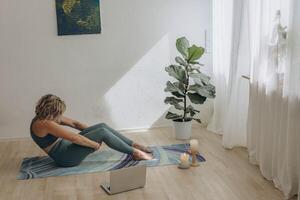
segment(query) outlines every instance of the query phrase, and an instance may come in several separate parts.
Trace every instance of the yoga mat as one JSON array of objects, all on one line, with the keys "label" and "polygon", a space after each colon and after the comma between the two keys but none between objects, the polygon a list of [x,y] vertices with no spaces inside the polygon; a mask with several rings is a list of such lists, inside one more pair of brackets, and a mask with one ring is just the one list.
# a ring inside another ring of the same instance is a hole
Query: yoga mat
[{"label": "yoga mat", "polygon": [[[180,154],[187,151],[189,148],[189,144],[171,144],[173,145],[161,146],[153,146],[149,147],[153,150],[154,159],[146,161],[134,161],[131,155],[124,154],[111,149],[100,150],[89,155],[84,159],[80,165],[73,167],[60,167],[56,166],[53,160],[49,156],[44,156],[24,158],[17,179],[22,180],[29,179],[42,178],[56,176],[61,176],[79,174],[99,172],[104,172],[121,168],[143,164],[145,163],[148,167],[168,165],[176,165],[180,163]],[[203,162],[205,161],[205,158],[198,154],[197,156],[198,161]]]}]

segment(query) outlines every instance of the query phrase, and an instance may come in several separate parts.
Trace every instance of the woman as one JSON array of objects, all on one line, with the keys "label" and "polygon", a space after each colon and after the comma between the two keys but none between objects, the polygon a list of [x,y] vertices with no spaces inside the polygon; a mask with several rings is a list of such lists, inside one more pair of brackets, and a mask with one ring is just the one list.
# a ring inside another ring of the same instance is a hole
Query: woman
[{"label": "woman", "polygon": [[[66,109],[65,103],[58,97],[51,94],[47,94],[40,99],[37,104],[35,110],[36,115],[33,119],[30,126],[31,137],[39,147],[43,149],[55,162],[57,165],[66,167],[75,166],[81,163],[82,160],[88,155],[98,150],[103,142],[111,148],[124,153],[132,155],[134,160],[147,160],[152,159],[151,150],[144,146],[136,143],[127,138],[111,128],[104,123],[100,123],[89,127],[81,122],[62,116]],[[60,125],[68,126],[80,130],[79,134],[64,128]]]}]

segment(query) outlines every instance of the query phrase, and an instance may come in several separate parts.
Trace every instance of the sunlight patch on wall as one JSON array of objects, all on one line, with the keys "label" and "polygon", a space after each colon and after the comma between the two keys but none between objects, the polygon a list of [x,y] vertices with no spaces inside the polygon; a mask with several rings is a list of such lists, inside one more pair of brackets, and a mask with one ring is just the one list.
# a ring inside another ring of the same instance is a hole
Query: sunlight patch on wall
[{"label": "sunlight patch on wall", "polygon": [[[113,86],[108,90],[100,101],[100,106],[103,113],[109,113],[109,116],[100,116],[104,121],[110,124],[116,129],[139,128],[148,128],[158,119],[159,119],[168,108],[168,106],[164,104],[164,99],[166,95],[164,91],[165,85],[169,78],[164,68],[171,63],[170,56],[170,46],[168,33],[159,41]],[[161,123],[167,123],[163,119]]]}]

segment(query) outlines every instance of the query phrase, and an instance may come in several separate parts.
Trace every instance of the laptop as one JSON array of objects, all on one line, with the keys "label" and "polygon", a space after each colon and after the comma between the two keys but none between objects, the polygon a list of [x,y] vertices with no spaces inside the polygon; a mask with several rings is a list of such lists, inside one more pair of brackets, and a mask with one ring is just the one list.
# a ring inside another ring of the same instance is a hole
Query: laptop
[{"label": "laptop", "polygon": [[110,182],[108,183],[101,184],[101,187],[110,195],[127,191],[135,189],[144,187],[146,183],[146,165],[139,165],[137,166],[129,167],[111,171],[110,174]]}]

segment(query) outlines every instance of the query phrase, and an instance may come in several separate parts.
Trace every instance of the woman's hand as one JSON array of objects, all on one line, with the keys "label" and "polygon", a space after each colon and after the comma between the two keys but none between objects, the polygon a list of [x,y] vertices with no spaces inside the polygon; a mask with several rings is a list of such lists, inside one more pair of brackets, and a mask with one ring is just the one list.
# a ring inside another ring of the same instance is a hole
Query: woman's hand
[{"label": "woman's hand", "polygon": [[57,137],[66,139],[73,143],[83,146],[89,147],[94,149],[97,150],[100,148],[101,144],[88,138],[84,136],[65,129],[59,125],[55,122],[48,120],[47,119],[44,123],[45,132],[49,133]]},{"label": "woman's hand", "polygon": [[99,150],[101,146],[101,143],[97,143],[97,144],[94,149],[95,149],[95,151]]}]

